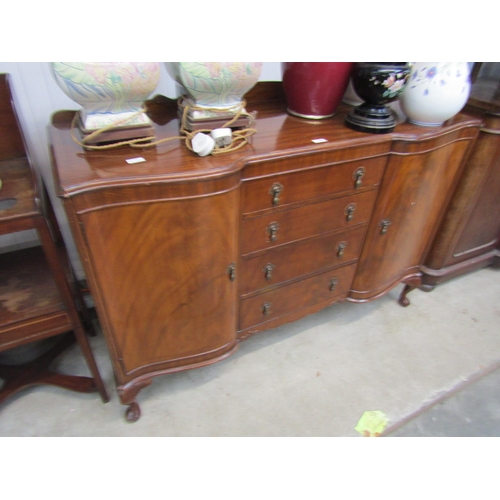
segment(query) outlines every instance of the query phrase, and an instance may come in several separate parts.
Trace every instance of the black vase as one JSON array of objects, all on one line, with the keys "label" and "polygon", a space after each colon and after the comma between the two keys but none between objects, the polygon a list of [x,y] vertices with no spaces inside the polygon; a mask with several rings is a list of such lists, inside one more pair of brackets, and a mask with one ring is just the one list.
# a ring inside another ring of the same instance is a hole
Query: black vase
[{"label": "black vase", "polygon": [[396,123],[393,113],[386,105],[397,99],[403,90],[410,72],[410,67],[408,63],[398,62],[385,63],[381,62],[361,62],[356,63],[351,76],[354,89],[358,95],[364,102],[352,110],[345,118],[345,125],[357,131],[378,134],[389,133],[394,130]]}]

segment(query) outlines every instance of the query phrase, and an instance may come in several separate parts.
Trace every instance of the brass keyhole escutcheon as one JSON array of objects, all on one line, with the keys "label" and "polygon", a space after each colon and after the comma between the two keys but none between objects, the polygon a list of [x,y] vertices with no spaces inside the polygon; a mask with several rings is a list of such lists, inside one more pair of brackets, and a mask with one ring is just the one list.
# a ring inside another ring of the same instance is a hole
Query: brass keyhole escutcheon
[{"label": "brass keyhole escutcheon", "polygon": [[353,177],[355,181],[355,187],[356,189],[361,187],[362,183],[362,179],[365,174],[365,170],[364,167],[360,167],[354,172]]},{"label": "brass keyhole escutcheon", "polygon": [[269,263],[265,266],[264,271],[265,278],[268,282],[269,281],[272,279],[272,273],[275,267],[272,263]]},{"label": "brass keyhole escutcheon", "polygon": [[277,232],[279,228],[279,224],[276,222],[271,222],[267,227],[267,231],[269,235],[270,241],[273,242],[277,240]]},{"label": "brass keyhole escutcheon", "polygon": [[344,252],[346,247],[346,242],[342,242],[338,244],[336,249],[337,251],[337,256],[338,258],[342,258],[344,256]]},{"label": "brass keyhole escutcheon", "polygon": [[338,279],[337,278],[333,278],[332,280],[331,278],[329,285],[329,289],[330,291],[334,291],[336,288],[338,283]]},{"label": "brass keyhole escutcheon", "polygon": [[346,219],[346,221],[350,221],[353,219],[356,206],[354,203],[350,203],[345,209]]},{"label": "brass keyhole escutcheon", "polygon": [[275,206],[279,205],[280,201],[279,197],[283,190],[284,189],[282,184],[277,182],[272,185],[269,191],[269,193],[272,197],[272,205]]},{"label": "brass keyhole escutcheon", "polygon": [[389,220],[387,219],[383,219],[379,224],[381,228],[380,233],[382,235],[386,234],[388,230],[388,227],[393,223]]}]

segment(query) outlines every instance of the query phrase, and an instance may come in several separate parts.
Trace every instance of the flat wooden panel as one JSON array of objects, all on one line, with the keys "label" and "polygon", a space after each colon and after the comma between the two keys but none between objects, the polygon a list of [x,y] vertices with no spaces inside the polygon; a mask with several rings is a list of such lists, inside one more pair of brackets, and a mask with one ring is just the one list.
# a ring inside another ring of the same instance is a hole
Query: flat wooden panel
[{"label": "flat wooden panel", "polygon": [[[377,186],[380,182],[386,161],[386,156],[344,163],[337,165],[286,174],[277,175],[244,182],[242,190],[242,210],[243,214],[275,208],[273,201],[272,186],[277,182],[283,187],[278,199],[280,207],[310,199],[334,195],[338,193],[355,190],[356,173],[361,167],[364,173],[359,186],[361,188]],[[293,169],[293,161],[289,161],[287,167]]]},{"label": "flat wooden panel", "polygon": [[[484,266],[491,262],[491,257],[481,258],[496,248],[500,232],[500,116],[486,115],[483,119],[483,128],[478,137],[467,160],[459,182],[425,263],[426,271],[439,275],[462,274],[471,266],[471,270],[477,268],[475,259],[479,258]],[[450,267],[465,263],[458,272]],[[468,108],[477,113],[478,109]],[[464,262],[472,259],[469,265]]]},{"label": "flat wooden panel", "polygon": [[[358,258],[362,243],[366,230],[365,224],[349,230],[308,239],[295,244],[287,245],[253,257],[242,259],[239,277],[241,296],[269,287],[273,287],[283,282],[343,265]],[[271,278],[267,280],[265,268],[267,264],[272,264],[272,271]],[[346,247],[341,254],[339,253],[341,243]]]},{"label": "flat wooden panel", "polygon": [[[428,152],[406,156],[395,155],[390,157],[380,191],[378,201],[367,234],[350,296],[355,299],[364,300],[377,296],[395,284],[407,273],[416,272],[423,259],[425,251],[446,207],[446,202],[450,195],[465,152],[471,141],[450,142],[449,137],[448,144]],[[384,219],[392,222],[385,234],[381,234],[381,223]],[[412,149],[418,149],[418,144],[413,144]],[[428,149],[428,145],[421,144],[422,148]]]},{"label": "flat wooden panel", "polygon": [[[245,220],[242,224],[242,254],[248,254],[260,250],[267,249],[326,232],[350,227],[369,220],[377,194],[375,190],[355,195],[347,196],[319,203],[315,203],[297,208],[278,212]],[[272,223],[278,224],[278,229],[276,233],[276,240],[272,242],[269,228]],[[347,220],[346,210],[351,204],[355,206],[352,220]]]},{"label": "flat wooden panel", "polygon": [[[355,265],[350,265],[327,272],[284,287],[277,288],[273,290],[251,298],[240,301],[240,330],[244,330],[258,324],[274,320],[308,307],[331,298],[331,301],[339,300],[346,295],[349,290],[355,270]],[[331,280],[338,280],[334,290],[330,290]],[[264,314],[264,307],[265,303],[269,304],[269,314]]]},{"label": "flat wooden panel", "polygon": [[467,224],[462,233],[453,254],[454,258],[470,257],[472,252],[478,250],[483,252],[491,250],[496,247],[500,236],[500,135],[495,135],[488,138],[495,140],[497,147],[495,153],[490,156],[490,171],[476,204],[467,220]]},{"label": "flat wooden panel", "polygon": [[194,199],[120,206],[87,213],[81,216],[95,281],[106,322],[111,331],[109,340],[113,343],[124,374],[140,373],[141,368],[153,370],[158,363],[164,368],[177,363],[187,364],[203,354],[221,355],[220,350],[228,350],[235,343],[236,307],[236,283],[230,281],[226,271],[229,264],[236,260],[236,209],[238,202],[238,190],[233,190],[223,194]]}]

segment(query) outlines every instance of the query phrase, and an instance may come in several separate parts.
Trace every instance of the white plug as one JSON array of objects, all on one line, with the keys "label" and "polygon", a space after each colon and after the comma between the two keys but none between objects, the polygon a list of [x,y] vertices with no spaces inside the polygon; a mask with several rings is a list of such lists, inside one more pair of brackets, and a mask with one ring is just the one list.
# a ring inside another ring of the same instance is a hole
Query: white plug
[{"label": "white plug", "polygon": [[194,152],[201,156],[206,156],[210,154],[213,150],[215,146],[215,140],[211,137],[205,134],[201,133],[197,133],[193,138],[191,142],[192,147]]},{"label": "white plug", "polygon": [[232,141],[232,132],[230,128],[219,128],[211,131],[211,136],[216,142],[217,146],[222,147],[228,146]]}]

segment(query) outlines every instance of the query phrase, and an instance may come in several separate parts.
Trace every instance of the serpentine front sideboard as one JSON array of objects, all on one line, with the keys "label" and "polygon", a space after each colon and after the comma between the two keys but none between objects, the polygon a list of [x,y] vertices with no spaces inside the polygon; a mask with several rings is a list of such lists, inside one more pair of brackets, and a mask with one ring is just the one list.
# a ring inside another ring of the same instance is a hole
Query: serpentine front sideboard
[{"label": "serpentine front sideboard", "polygon": [[[401,123],[392,134],[374,135],[352,131],[342,124],[349,107],[341,108],[333,119],[312,122],[287,114],[280,83],[260,83],[247,97],[247,111],[257,111],[256,133],[246,147],[228,154],[198,157],[176,139],[146,150],[123,147],[106,151],[85,151],[71,139],[72,110],[55,113],[49,129],[56,189],[64,204],[108,346],[121,402],[127,406],[126,419],[133,422],[141,416],[136,394],[157,375],[206,365],[228,357],[249,335],[291,322],[338,301],[364,302],[381,296],[398,284],[406,283],[399,302],[408,305],[407,292],[421,283],[420,269],[461,172],[464,161],[479,131],[480,120],[460,114],[441,127],[427,128]],[[158,139],[178,136],[177,102],[158,96],[147,104]],[[137,156],[146,161],[126,163]]]}]

